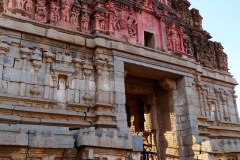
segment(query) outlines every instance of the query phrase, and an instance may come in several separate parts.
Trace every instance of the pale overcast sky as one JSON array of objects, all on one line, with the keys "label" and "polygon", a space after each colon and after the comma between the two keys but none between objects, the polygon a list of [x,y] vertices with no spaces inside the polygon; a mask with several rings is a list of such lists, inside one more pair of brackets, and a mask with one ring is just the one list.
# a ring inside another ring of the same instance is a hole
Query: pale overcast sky
[{"label": "pale overcast sky", "polygon": [[[240,4],[240,0],[188,0],[192,4],[191,7],[199,9],[201,14],[203,18],[203,28],[209,32],[213,36],[212,40],[221,42],[225,49],[223,50],[227,53],[228,57],[229,68],[231,73],[240,84],[240,10],[239,8]],[[238,96],[237,101],[238,109],[240,112],[240,86],[236,86],[236,91]]]}]

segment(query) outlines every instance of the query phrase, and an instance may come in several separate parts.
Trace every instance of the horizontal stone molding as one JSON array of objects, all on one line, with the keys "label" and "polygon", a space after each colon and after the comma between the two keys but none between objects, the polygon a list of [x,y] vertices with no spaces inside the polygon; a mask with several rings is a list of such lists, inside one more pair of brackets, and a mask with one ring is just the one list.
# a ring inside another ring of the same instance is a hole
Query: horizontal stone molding
[{"label": "horizontal stone molding", "polygon": [[36,125],[26,126],[28,125],[8,125],[0,124],[0,145],[15,146],[25,146],[37,148],[73,148],[75,142],[72,131],[71,133],[68,128],[60,127],[47,127]]},{"label": "horizontal stone molding", "polygon": [[76,145],[79,147],[83,146],[87,146],[107,148],[123,149],[127,150],[131,150],[133,149],[132,138],[131,134],[126,132],[127,133],[122,133],[116,129],[99,129],[101,128],[95,129],[94,127],[90,127],[92,128],[81,129],[75,134],[76,140]]}]

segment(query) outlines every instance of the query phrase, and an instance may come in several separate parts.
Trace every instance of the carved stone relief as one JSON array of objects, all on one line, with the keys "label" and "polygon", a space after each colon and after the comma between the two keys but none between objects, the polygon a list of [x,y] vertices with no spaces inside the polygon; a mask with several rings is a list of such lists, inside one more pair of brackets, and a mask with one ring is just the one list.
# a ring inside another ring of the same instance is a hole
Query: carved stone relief
[{"label": "carved stone relief", "polygon": [[[48,2],[45,0],[40,0],[35,3],[33,0],[5,0],[3,6],[3,11],[8,13],[33,19],[40,22],[49,23],[56,26],[86,33],[91,33],[100,32],[111,36],[119,40],[127,42],[131,44],[137,44],[144,45],[146,39],[143,40],[140,35],[144,34],[145,28],[155,33],[167,32],[162,34],[156,34],[157,50],[172,51],[189,58],[193,58],[203,66],[212,69],[217,69],[228,73],[228,67],[227,56],[223,51],[222,45],[208,40],[211,38],[210,34],[202,29],[202,17],[197,9],[189,9],[190,4],[187,0],[182,0],[177,2],[168,0],[144,0],[132,1],[133,5],[128,5],[127,1],[121,2],[110,0],[102,3],[96,2],[98,4],[91,6],[88,1],[62,0],[52,0]],[[139,22],[142,12],[146,13],[147,21],[151,20],[154,25],[148,28],[143,21]],[[181,25],[180,20],[185,23]],[[177,21],[172,22],[173,18]],[[155,15],[148,14],[152,12]],[[154,20],[150,18],[154,16]]]}]

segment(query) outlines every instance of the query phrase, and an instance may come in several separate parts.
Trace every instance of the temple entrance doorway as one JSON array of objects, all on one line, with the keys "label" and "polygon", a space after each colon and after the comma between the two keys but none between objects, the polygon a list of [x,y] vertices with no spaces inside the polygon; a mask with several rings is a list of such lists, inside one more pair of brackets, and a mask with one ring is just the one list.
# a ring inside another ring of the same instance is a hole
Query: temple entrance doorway
[{"label": "temple entrance doorway", "polygon": [[[154,94],[154,89],[157,88],[157,82],[153,80],[142,78],[131,76],[129,75],[126,79],[126,107],[128,126],[130,128],[132,135],[139,135],[143,137],[143,144],[144,150],[142,153],[142,159],[146,160],[149,159],[157,159],[157,150],[155,142],[156,140],[156,135],[155,129],[152,125],[153,117],[152,118],[153,112],[153,107],[150,101],[152,94]],[[136,82],[137,79],[137,84]]]},{"label": "temple entrance doorway", "polygon": [[173,92],[168,90],[164,87],[162,82],[165,76],[170,76],[173,80],[179,76],[172,76],[165,73],[159,74],[159,72],[155,72],[148,68],[140,67],[126,63],[125,68],[126,73],[125,76],[125,82],[126,104],[126,108],[128,127],[130,128],[132,135],[137,135],[142,136],[143,140],[143,144],[144,151],[142,152],[141,159],[148,160],[160,160],[168,158],[169,156],[167,152],[168,148],[170,147],[169,142],[173,142],[177,144],[176,137],[173,136],[175,131],[172,130],[175,126],[175,121],[173,118],[174,112],[171,105],[172,105],[171,101],[173,100]]}]

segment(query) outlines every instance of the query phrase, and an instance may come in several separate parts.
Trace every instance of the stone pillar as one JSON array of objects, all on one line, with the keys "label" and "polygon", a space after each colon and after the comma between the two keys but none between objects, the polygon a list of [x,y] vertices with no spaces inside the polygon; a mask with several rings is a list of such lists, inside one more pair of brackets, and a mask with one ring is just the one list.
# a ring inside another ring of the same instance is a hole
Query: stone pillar
[{"label": "stone pillar", "polygon": [[39,96],[41,92],[40,91],[38,87],[38,86],[37,82],[38,84],[39,70],[41,69],[42,65],[42,54],[40,50],[36,49],[34,52],[34,53],[31,57],[32,63],[34,70],[33,88],[30,91],[30,92],[33,96],[34,97],[38,97],[38,94]]},{"label": "stone pillar", "polygon": [[231,121],[230,118],[229,112],[228,109],[228,102],[227,104],[228,95],[224,95],[226,94],[224,90],[220,89],[215,89],[215,93],[217,97],[218,101],[220,107],[223,107],[223,113],[222,120],[227,121]]},{"label": "stone pillar", "polygon": [[53,81],[53,97],[54,101],[57,101],[57,97],[58,83],[58,74],[54,74],[52,75]]},{"label": "stone pillar", "polygon": [[20,51],[21,55],[22,53],[21,57],[23,62],[21,73],[20,82],[21,82],[20,89],[20,96],[25,96],[25,92],[26,86],[25,82],[26,78],[26,74],[27,60],[28,56],[32,54],[32,51],[28,48],[22,48]]},{"label": "stone pillar", "polygon": [[74,76],[75,82],[75,86],[73,87],[74,91],[74,103],[80,103],[80,98],[79,87],[80,89],[79,85],[79,82],[76,80],[79,80],[81,75],[80,76],[80,72],[82,69],[83,61],[82,59],[74,58],[73,61],[75,68],[75,78]]},{"label": "stone pillar", "polygon": [[66,93],[67,97],[66,98],[66,102],[72,102],[74,98],[73,97],[73,92],[72,94],[73,90],[71,90],[71,86],[73,85],[72,81],[73,83],[73,77],[69,75],[68,76],[66,82]]},{"label": "stone pillar", "polygon": [[198,92],[199,104],[201,111],[201,116],[206,117],[207,116],[206,111],[206,107],[203,101],[204,97],[203,92],[203,87],[201,83],[201,79],[199,75],[198,75],[197,79],[196,86]]},{"label": "stone pillar", "polygon": [[112,62],[108,62],[107,65],[109,73],[109,82],[110,86],[109,89],[110,87],[109,94],[109,104],[113,105],[114,103],[114,86],[110,85],[113,84],[114,84],[114,63]]},{"label": "stone pillar", "polygon": [[50,71],[51,65],[52,61],[53,63],[54,54],[50,52],[46,52],[45,51],[44,56],[46,59],[46,74],[44,80],[44,99],[51,99],[49,92],[50,94],[51,77],[50,79],[51,75]]},{"label": "stone pillar", "polygon": [[83,69],[83,73],[85,77],[85,95],[83,97],[84,101],[85,99],[85,104],[91,105],[90,104],[92,99],[92,95],[90,95],[89,84],[90,80],[90,76],[92,73],[93,68],[88,59],[87,58],[84,62]]},{"label": "stone pillar", "polygon": [[223,101],[224,117],[226,120],[231,122],[230,116],[229,113],[229,109],[228,111],[229,107],[228,109],[228,104],[226,99],[221,100]]},{"label": "stone pillar", "polygon": [[216,106],[217,110],[217,114],[219,118],[219,121],[223,120],[223,117],[221,113],[221,109],[220,106],[221,108],[221,103],[219,95],[218,90],[215,89],[215,92],[217,100],[217,105]]},{"label": "stone pillar", "polygon": [[38,83],[37,85],[38,81],[39,71],[42,65],[41,61],[38,61],[34,60],[33,62],[34,72],[33,87],[30,91],[31,94],[35,97],[36,97],[40,94],[40,90],[38,88]]},{"label": "stone pillar", "polygon": [[[117,127],[122,130],[126,130],[130,132],[130,129],[128,128],[127,121],[126,108],[125,110],[126,100],[125,90],[124,75],[124,62],[122,61],[120,61],[115,58],[114,61],[114,82],[115,90],[114,88],[115,97],[114,99],[116,120],[117,122]],[[117,86],[120,81],[121,83],[121,87],[119,86],[117,90],[116,86]],[[123,89],[121,92],[120,88]]]},{"label": "stone pillar", "polygon": [[4,92],[5,89],[4,88],[2,79],[3,79],[2,75],[3,77],[3,70],[4,60],[6,52],[8,52],[10,48],[11,47],[7,44],[2,42],[0,45],[0,93]]},{"label": "stone pillar", "polygon": [[236,114],[236,119],[238,123],[240,122],[238,110],[236,102],[237,96],[235,94],[235,90],[233,90],[232,97],[233,97],[233,101]]},{"label": "stone pillar", "polygon": [[[172,159],[177,158],[179,157],[179,153],[178,149],[179,147],[179,143],[177,139],[177,135],[179,131],[177,129],[177,123],[175,122],[179,122],[175,113],[175,107],[177,104],[176,99],[177,101],[177,96],[178,94],[176,88],[176,81],[172,79],[166,78],[165,78],[160,81],[159,80],[159,85],[166,91],[162,92],[158,95],[160,95],[158,99],[160,100],[159,105],[165,109],[158,108],[159,112],[158,116],[162,118],[158,120],[161,121],[165,121],[163,122],[158,122],[159,127],[157,133],[159,133],[159,135],[161,135],[159,144],[158,157],[160,159],[165,159],[169,158]],[[169,101],[166,101],[166,97],[167,99]],[[163,97],[165,98],[160,98]]]},{"label": "stone pillar", "polygon": [[97,90],[96,95],[97,93],[96,98],[96,102],[100,102],[101,103],[103,102],[102,98],[106,98],[102,95],[101,96],[102,87],[103,83],[102,85],[102,71],[103,67],[105,64],[105,62],[101,60],[96,60],[94,63],[95,66],[97,71],[97,84],[96,86]]},{"label": "stone pillar", "polygon": [[210,117],[210,112],[209,114],[210,108],[206,106],[208,106],[207,101],[207,89],[204,85],[202,88],[202,91],[203,103],[205,110],[205,115],[206,117]]},{"label": "stone pillar", "polygon": [[195,155],[199,154],[201,140],[199,136],[198,126],[197,119],[196,106],[194,106],[192,92],[193,94],[192,81],[193,81],[192,77],[184,77],[180,79],[179,79],[177,83],[177,98],[175,107],[174,105],[174,109],[176,116],[179,120],[180,119],[177,123],[177,129],[179,148],[180,156],[180,160],[193,160]]}]

